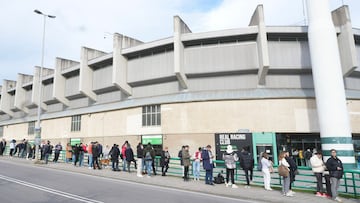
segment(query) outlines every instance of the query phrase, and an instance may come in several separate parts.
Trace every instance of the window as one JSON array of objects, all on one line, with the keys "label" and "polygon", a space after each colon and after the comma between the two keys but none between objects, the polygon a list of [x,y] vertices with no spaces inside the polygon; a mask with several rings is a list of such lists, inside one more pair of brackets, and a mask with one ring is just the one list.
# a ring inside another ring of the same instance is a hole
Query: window
[{"label": "window", "polygon": [[161,106],[159,105],[151,105],[147,106],[143,106],[142,109],[142,126],[160,126],[161,124]]},{"label": "window", "polygon": [[3,132],[4,127],[2,126],[0,126],[0,137],[3,137],[4,131]]},{"label": "window", "polygon": [[28,135],[34,135],[35,129],[35,121],[31,122],[29,122],[28,125]]},{"label": "window", "polygon": [[81,129],[81,115],[75,115],[77,116],[72,116],[71,123],[71,130],[72,132],[76,131],[80,131]]}]

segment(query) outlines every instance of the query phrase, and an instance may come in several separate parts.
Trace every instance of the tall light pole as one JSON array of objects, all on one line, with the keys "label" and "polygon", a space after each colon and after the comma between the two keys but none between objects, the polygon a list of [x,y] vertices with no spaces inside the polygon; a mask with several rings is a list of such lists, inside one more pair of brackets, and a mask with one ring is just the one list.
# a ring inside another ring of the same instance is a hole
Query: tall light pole
[{"label": "tall light pole", "polygon": [[39,162],[39,146],[41,142],[41,128],[40,124],[41,110],[41,106],[42,86],[42,78],[44,63],[44,56],[45,38],[46,18],[56,18],[56,16],[50,15],[45,14],[38,10],[34,10],[35,13],[43,16],[43,29],[42,48],[41,65],[40,69],[39,78],[38,100],[37,111],[37,120],[35,128],[35,147],[36,145],[35,152],[35,163]]}]

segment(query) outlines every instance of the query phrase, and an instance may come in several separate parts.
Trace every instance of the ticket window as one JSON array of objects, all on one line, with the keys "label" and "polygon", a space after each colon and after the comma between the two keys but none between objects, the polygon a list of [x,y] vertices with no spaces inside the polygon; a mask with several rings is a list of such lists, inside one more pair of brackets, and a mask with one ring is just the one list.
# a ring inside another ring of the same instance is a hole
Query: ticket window
[{"label": "ticket window", "polygon": [[261,145],[257,145],[256,147],[257,155],[257,160],[259,160],[262,158],[260,157],[263,152],[266,152],[269,156],[269,160],[270,160],[274,161],[273,152],[273,146],[270,144],[265,144]]}]

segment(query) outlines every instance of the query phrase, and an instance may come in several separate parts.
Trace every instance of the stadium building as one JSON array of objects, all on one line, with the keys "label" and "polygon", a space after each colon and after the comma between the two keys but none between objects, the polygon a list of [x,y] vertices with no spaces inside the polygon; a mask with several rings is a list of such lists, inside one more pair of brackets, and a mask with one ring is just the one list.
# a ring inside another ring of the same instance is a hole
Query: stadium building
[{"label": "stadium building", "polygon": [[[158,149],[168,145],[171,154],[174,158],[181,146],[187,144],[193,152],[200,146],[212,145],[218,157],[226,144],[232,144],[237,147],[249,146],[256,160],[260,152],[267,151],[276,162],[278,152],[285,149],[301,151],[308,149],[321,148],[321,140],[308,39],[308,26],[265,26],[263,7],[259,4],[252,17],[248,27],[199,33],[192,33],[189,27],[178,16],[174,16],[174,34],[170,37],[146,43],[117,33],[113,34],[113,51],[109,53],[81,46],[81,54],[79,62],[56,57],[54,69],[44,68],[42,76],[40,76],[40,67],[35,67],[33,75],[18,74],[17,81],[4,80],[1,87],[0,110],[0,136],[8,140],[34,140],[35,123],[37,118],[37,106],[41,105],[41,139],[65,143],[98,141],[104,144],[123,143],[126,139],[134,146],[140,142],[146,143],[150,142]],[[344,6],[332,11],[332,16],[337,35],[348,110],[352,131],[352,140],[355,150],[354,156],[360,152],[360,73],[358,66],[360,59],[360,30],[352,27],[348,7]],[[39,88],[42,88],[41,103],[38,102]]]}]

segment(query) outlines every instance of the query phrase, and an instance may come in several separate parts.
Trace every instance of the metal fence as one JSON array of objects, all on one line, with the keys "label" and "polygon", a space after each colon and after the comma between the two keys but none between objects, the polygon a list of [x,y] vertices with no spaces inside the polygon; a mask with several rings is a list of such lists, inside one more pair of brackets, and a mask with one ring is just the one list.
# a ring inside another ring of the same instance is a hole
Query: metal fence
[{"label": "metal fence", "polygon": [[[340,194],[351,197],[360,198],[360,170],[345,170],[344,175],[340,182],[339,193]],[[299,174],[296,175],[296,179],[292,185],[292,188],[296,190],[303,191],[316,192],[316,179],[313,173],[309,167],[298,167]],[[183,176],[183,170],[179,158],[171,158],[170,160],[169,169],[167,174],[180,177]],[[225,177],[226,169],[224,161],[220,160],[214,160],[215,167],[213,172],[215,178],[221,172]],[[278,175],[276,165],[274,168],[275,172],[271,174],[271,187],[281,187],[282,183],[282,178]],[[235,170],[235,178],[234,176],[236,182],[242,184],[246,182],[244,171],[240,169],[239,162],[237,162],[237,166]],[[255,166],[253,173],[253,185],[263,186],[263,175],[261,171],[257,171]],[[161,172],[160,159],[159,155],[155,159],[155,168],[157,172]],[[58,162],[65,162],[65,151],[61,151]],[[84,161],[84,166],[88,166],[88,157],[85,153],[83,163]],[[200,166],[200,177],[203,178],[205,177],[205,172]],[[192,162],[189,171],[191,177],[193,174]],[[6,148],[5,155],[9,155],[9,151],[8,147]],[[53,153],[49,158],[50,163],[53,159]],[[134,170],[134,166],[132,165],[130,170]]]}]

